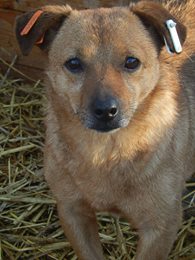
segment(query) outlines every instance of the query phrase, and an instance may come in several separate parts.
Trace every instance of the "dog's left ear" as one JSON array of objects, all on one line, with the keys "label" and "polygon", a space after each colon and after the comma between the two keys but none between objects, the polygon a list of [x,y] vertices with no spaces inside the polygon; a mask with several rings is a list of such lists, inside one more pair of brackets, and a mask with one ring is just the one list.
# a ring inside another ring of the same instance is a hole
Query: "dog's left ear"
[{"label": "dog's left ear", "polygon": [[142,1],[134,5],[130,6],[130,10],[140,18],[143,23],[146,27],[150,27],[155,29],[155,31],[157,34],[161,44],[161,47],[165,45],[165,39],[167,45],[169,49],[172,53],[177,53],[177,51],[175,48],[173,40],[171,36],[170,30],[169,30],[166,22],[170,20],[172,20],[175,24],[176,22],[176,28],[178,36],[181,46],[182,46],[186,38],[186,28],[183,24],[179,22],[177,18],[172,15],[169,11],[160,4],[154,2],[146,1]]},{"label": "dog's left ear", "polygon": [[21,15],[16,18],[15,30],[16,36],[18,43],[23,55],[28,55],[35,44],[43,50],[47,50],[65,19],[69,16],[72,10],[70,6],[62,6],[48,5],[36,10],[31,11],[27,13]]}]

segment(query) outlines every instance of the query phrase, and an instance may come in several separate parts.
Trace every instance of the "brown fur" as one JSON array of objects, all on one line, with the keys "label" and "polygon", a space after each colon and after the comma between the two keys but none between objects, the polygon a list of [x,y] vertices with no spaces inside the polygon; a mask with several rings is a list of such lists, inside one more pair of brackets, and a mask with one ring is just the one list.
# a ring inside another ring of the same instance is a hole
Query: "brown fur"
[{"label": "brown fur", "polygon": [[[45,177],[57,201],[60,220],[66,234],[80,259],[89,260],[99,260],[104,258],[98,236],[95,215],[95,211],[107,211],[120,214],[128,219],[138,230],[140,237],[136,256],[136,260],[162,260],[166,259],[173,243],[181,220],[181,195],[186,178],[190,176],[194,169],[193,159],[195,155],[195,122],[194,118],[195,108],[195,75],[193,65],[195,46],[195,6],[194,1],[188,0],[187,4],[175,6],[170,5],[162,6],[150,2],[144,1],[127,8],[118,7],[109,9],[103,8],[92,10],[77,11],[64,8],[55,7],[45,7],[44,11],[62,16],[64,20],[55,36],[46,39],[49,46],[49,64],[47,72],[49,80],[47,91],[48,103],[46,122],[47,129],[45,151]],[[103,133],[88,129],[90,124],[89,107],[90,102],[96,97],[97,93],[103,97],[110,93],[120,101],[123,119],[130,122],[126,126],[114,131]],[[162,35],[167,34],[163,22],[170,17],[179,21],[177,29],[184,45],[182,54],[169,55],[163,46]],[[84,72],[75,74],[68,71],[63,66],[65,61],[77,55],[84,60],[85,68]],[[137,71],[130,73],[124,71],[123,63],[127,55],[138,57],[143,64]],[[21,24],[25,25],[27,16],[18,18],[21,30]],[[43,18],[39,26],[45,23]],[[48,29],[44,27],[46,35]]]}]

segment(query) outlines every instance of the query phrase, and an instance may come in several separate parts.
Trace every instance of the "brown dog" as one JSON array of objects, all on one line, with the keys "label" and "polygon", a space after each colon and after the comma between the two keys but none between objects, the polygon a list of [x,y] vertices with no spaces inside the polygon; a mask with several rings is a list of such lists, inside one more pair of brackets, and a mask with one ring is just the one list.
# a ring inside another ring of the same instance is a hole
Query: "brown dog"
[{"label": "brown dog", "polygon": [[[181,196],[185,180],[194,171],[195,141],[195,75],[193,66],[195,47],[195,6],[194,1],[189,0],[185,6],[162,6],[154,2],[142,1],[129,7],[121,7],[76,11],[67,6],[45,6],[37,14],[37,10],[20,16],[17,20],[16,35],[23,54],[28,54],[35,43],[39,40],[39,46],[48,51],[49,62],[47,73],[50,82],[47,87],[48,103],[46,123],[47,127],[45,153],[45,176],[57,201],[60,220],[66,234],[80,259],[89,260],[99,260],[104,258],[98,236],[95,211],[106,211],[123,215],[137,228],[140,237],[136,260],[159,260],[166,259],[174,241],[181,219]],[[171,35],[165,22],[170,19],[177,23],[176,29],[184,52],[169,54],[165,47],[165,39],[170,50],[176,52]]]}]

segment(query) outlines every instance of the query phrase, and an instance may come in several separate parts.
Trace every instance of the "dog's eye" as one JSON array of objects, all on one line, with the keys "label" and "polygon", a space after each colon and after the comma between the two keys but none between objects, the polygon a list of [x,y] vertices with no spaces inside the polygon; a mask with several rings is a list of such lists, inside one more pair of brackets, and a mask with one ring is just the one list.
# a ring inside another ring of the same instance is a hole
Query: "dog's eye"
[{"label": "dog's eye", "polygon": [[127,70],[132,71],[136,70],[140,65],[140,63],[139,59],[138,59],[134,57],[127,57],[125,60],[125,65],[124,65]]},{"label": "dog's eye", "polygon": [[65,62],[64,66],[70,71],[73,73],[78,73],[83,71],[83,67],[81,62],[80,59],[76,58],[73,58]]}]

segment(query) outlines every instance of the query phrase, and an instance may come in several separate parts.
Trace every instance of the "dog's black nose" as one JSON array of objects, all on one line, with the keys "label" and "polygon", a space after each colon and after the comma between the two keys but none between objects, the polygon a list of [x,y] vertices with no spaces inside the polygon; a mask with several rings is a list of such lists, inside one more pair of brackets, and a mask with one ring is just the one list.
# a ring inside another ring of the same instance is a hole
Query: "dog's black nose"
[{"label": "dog's black nose", "polygon": [[112,97],[107,97],[107,98],[103,100],[99,99],[96,99],[92,106],[93,106],[93,113],[96,119],[103,121],[110,121],[114,119],[117,115],[119,110],[119,107],[117,101]]}]

